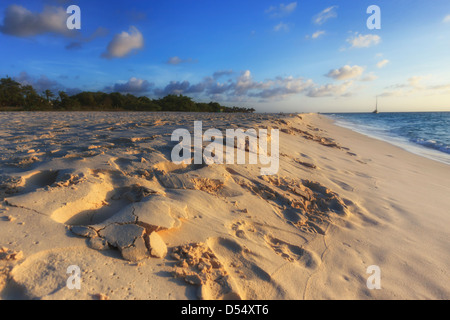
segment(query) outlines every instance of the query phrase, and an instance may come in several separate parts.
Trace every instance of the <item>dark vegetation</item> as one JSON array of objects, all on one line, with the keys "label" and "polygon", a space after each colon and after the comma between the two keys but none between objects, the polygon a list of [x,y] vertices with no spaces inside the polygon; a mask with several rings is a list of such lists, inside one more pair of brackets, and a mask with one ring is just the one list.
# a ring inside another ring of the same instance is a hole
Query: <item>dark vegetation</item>
[{"label": "dark vegetation", "polygon": [[30,85],[22,85],[11,78],[8,77],[0,79],[0,111],[139,111],[184,112],[214,112],[237,113],[252,113],[256,110],[252,108],[231,107],[221,106],[218,102],[200,103],[193,101],[190,97],[179,95],[169,95],[163,98],[155,100],[145,96],[137,97],[131,94],[123,94],[116,92],[111,93],[97,92],[83,92],[70,96],[66,92],[61,91],[56,94],[49,90],[39,93]]}]

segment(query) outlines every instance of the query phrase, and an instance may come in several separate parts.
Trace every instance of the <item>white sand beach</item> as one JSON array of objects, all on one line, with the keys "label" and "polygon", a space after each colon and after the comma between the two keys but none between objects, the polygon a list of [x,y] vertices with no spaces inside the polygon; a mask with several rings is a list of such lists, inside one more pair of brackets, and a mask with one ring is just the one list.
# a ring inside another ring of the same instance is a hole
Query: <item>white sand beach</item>
[{"label": "white sand beach", "polygon": [[[0,144],[0,295],[1,299],[121,299],[130,300],[217,299],[282,300],[331,299],[449,299],[450,231],[450,166],[408,152],[391,144],[370,138],[335,125],[327,116],[312,114],[200,114],[178,113],[75,113],[0,113]],[[176,143],[171,141],[171,133],[178,128],[192,129],[194,122],[202,120],[204,129],[256,128],[280,130],[279,173],[273,176],[261,176],[259,165],[176,165],[171,160],[171,152]],[[374,265],[381,269],[381,290],[369,290],[367,268]],[[70,265],[80,269],[80,290],[67,287]]]}]

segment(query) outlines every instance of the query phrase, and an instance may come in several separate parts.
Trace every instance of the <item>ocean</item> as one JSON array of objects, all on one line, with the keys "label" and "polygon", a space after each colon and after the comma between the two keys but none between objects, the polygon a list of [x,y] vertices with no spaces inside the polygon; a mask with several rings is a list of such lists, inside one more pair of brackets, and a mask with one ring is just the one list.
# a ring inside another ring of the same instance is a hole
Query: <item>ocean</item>
[{"label": "ocean", "polygon": [[382,140],[401,147],[406,150],[450,165],[450,112],[418,112],[416,113],[386,113],[374,114],[366,113],[326,114],[336,121],[336,124],[368,136]]}]

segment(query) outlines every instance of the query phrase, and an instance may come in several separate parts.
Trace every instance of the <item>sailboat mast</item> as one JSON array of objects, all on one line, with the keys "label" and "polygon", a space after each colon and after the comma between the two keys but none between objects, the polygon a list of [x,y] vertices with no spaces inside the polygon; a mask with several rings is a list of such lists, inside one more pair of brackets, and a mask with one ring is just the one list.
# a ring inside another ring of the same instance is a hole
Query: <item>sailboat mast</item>
[{"label": "sailboat mast", "polygon": [[375,111],[371,112],[374,114],[378,114],[378,96],[376,96],[376,107]]}]

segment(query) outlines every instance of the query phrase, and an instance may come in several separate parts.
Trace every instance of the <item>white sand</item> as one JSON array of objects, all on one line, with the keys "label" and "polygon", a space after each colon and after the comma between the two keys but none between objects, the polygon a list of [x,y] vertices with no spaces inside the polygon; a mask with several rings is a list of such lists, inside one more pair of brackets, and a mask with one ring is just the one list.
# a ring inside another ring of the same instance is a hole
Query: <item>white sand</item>
[{"label": "white sand", "polygon": [[[101,113],[1,113],[0,118],[0,200],[5,200],[0,208],[0,289],[2,299],[28,298],[39,299],[396,299],[450,299],[449,273],[450,167],[334,125],[331,120],[319,115],[248,115]],[[174,144],[169,137],[176,128],[192,128],[194,120],[203,120],[203,128],[280,128],[280,170],[278,176],[260,177],[260,167],[252,165],[176,166],[169,159]],[[381,268],[381,290],[368,290],[366,268],[375,264]],[[77,265],[81,271],[81,290],[70,290],[67,286],[67,267]]]}]

